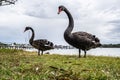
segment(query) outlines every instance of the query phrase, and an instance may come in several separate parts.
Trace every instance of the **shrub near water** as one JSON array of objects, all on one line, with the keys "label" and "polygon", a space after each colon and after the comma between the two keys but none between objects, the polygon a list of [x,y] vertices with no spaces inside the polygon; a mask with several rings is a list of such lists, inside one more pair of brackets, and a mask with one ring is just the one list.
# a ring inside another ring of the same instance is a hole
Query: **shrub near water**
[{"label": "shrub near water", "polygon": [[26,52],[21,50],[2,49],[0,49],[0,80],[119,80],[120,78],[120,58],[108,57],[100,57],[102,56],[97,57],[93,56],[89,56],[86,58],[77,58],[77,56],[72,56],[54,55],[49,55],[37,56],[37,53]]}]

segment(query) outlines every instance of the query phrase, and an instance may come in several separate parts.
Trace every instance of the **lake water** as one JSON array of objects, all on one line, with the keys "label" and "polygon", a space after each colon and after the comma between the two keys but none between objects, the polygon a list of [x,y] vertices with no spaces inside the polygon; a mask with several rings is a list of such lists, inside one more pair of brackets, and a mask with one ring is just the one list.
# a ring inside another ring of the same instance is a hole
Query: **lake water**
[{"label": "lake water", "polygon": [[[87,50],[87,55],[101,56],[107,56],[120,57],[120,48],[95,48],[97,49],[92,49],[88,51]],[[55,54],[68,55],[76,55],[77,57],[78,53],[78,49],[54,49],[52,50],[46,51],[43,53],[50,52],[51,54]],[[33,50],[26,50],[29,51],[38,51],[35,49],[31,49]],[[82,50],[81,54],[84,55],[84,53]]]}]

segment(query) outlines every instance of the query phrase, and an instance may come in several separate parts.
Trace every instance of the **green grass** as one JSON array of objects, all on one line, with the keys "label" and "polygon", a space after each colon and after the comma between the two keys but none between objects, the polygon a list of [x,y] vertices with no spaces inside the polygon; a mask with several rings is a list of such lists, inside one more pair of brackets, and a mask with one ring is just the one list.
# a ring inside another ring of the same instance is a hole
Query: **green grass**
[{"label": "green grass", "polygon": [[26,52],[21,50],[20,50],[1,49],[0,50],[0,80],[120,80],[120,58],[118,57],[115,58],[115,57],[93,56],[87,56],[87,58],[78,58],[77,56],[59,55],[54,55],[56,54],[51,55],[47,55],[37,56],[37,53]]}]

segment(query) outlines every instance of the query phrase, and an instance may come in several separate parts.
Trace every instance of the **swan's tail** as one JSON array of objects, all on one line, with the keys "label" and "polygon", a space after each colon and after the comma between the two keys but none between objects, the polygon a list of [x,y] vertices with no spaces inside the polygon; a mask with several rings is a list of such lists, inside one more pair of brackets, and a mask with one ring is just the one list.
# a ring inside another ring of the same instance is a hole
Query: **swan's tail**
[{"label": "swan's tail", "polygon": [[102,44],[98,42],[99,43],[95,43],[94,48],[101,47],[102,45]]}]

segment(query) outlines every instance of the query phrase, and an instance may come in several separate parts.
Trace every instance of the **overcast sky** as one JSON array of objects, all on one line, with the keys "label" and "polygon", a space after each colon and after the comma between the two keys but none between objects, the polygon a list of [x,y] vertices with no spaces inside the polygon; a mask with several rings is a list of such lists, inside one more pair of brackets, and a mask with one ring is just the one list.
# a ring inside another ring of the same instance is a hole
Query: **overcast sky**
[{"label": "overcast sky", "polygon": [[28,43],[28,41],[31,35],[31,32],[29,31],[24,33],[24,30],[26,26],[31,26],[35,31],[35,39],[48,39],[48,40],[53,42],[56,44],[68,44],[64,41],[63,34],[64,32],[67,27],[68,23],[68,19],[65,13],[63,12],[59,15],[57,14],[59,5],[64,5],[71,13],[74,19],[75,24],[73,32],[79,31],[83,31],[96,35],[102,41],[100,42],[104,44],[107,43],[120,43],[120,0],[18,0],[15,5],[11,5],[3,6],[0,7],[0,42],[10,43],[14,42],[19,43]]}]

